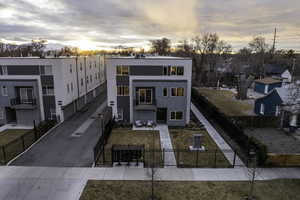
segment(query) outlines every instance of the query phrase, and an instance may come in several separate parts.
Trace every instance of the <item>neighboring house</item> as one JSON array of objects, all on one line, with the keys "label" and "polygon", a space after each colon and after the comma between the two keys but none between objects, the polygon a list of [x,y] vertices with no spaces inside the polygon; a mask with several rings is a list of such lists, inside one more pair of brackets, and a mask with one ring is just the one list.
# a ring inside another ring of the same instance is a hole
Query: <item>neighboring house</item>
[{"label": "neighboring house", "polygon": [[189,123],[190,119],[191,87],[192,65],[192,60],[188,58],[168,57],[157,57],[142,57],[138,58],[132,57],[113,57],[107,59],[107,77],[108,99],[108,105],[112,107],[113,113],[117,120],[129,123],[133,123],[138,120],[146,121],[151,120],[157,123],[164,123],[173,126],[184,126]]},{"label": "neighboring house", "polygon": [[264,72],[265,76],[282,78],[283,82],[288,82],[289,84],[292,80],[292,76],[290,72],[286,67],[282,67],[281,65],[271,64],[265,64],[264,67]]},{"label": "neighboring house", "polygon": [[255,80],[254,83],[254,91],[258,93],[264,94],[268,94],[269,92],[275,88],[283,87],[282,86],[282,81],[274,78],[266,77],[268,78],[259,79]]},{"label": "neighboring house", "polygon": [[273,89],[269,94],[263,97],[256,99],[255,104],[255,112],[257,115],[274,116],[278,116],[282,114],[284,122],[283,127],[292,126],[300,126],[300,90],[299,85],[294,84],[290,84],[282,87]]},{"label": "neighboring house", "polygon": [[105,67],[104,56],[94,56],[92,57],[70,57],[48,58],[27,57],[5,58],[0,58],[0,124],[13,123],[25,125],[32,125],[34,120],[38,122],[45,120],[57,119],[63,121],[68,118],[85,105],[90,102],[105,89]]}]

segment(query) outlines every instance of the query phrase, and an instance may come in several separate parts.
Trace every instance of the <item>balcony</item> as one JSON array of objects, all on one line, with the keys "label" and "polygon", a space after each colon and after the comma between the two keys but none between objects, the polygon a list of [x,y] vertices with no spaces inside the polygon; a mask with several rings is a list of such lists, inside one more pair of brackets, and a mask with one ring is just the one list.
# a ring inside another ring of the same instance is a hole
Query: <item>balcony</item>
[{"label": "balcony", "polygon": [[11,106],[16,109],[35,109],[37,104],[37,102],[35,98],[31,99],[24,99],[18,98],[14,98],[10,100]]},{"label": "balcony", "polygon": [[154,99],[153,98],[151,102],[142,102],[142,103],[137,100],[134,100],[134,109],[137,110],[141,110],[139,111],[146,110],[156,110],[157,106],[156,105],[156,100]]}]

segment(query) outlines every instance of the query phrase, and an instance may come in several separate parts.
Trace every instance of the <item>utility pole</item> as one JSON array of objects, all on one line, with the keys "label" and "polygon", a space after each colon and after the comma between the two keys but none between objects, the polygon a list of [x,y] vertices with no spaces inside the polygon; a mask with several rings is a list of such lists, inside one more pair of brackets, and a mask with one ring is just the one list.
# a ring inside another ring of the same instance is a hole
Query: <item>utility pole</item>
[{"label": "utility pole", "polygon": [[272,56],[274,56],[275,52],[276,41],[277,33],[277,29],[275,28],[273,41],[272,52]]}]

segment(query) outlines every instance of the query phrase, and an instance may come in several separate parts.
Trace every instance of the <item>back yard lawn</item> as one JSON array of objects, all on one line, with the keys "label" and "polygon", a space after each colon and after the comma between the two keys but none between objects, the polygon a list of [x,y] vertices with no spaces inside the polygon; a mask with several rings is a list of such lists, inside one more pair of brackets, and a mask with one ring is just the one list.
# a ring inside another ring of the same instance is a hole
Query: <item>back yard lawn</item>
[{"label": "back yard lawn", "polygon": [[233,92],[226,90],[218,90],[210,88],[197,88],[197,89],[201,95],[205,97],[220,110],[220,111],[229,116],[243,116],[254,115],[254,102],[251,100],[246,100],[242,101],[235,98],[235,94]]},{"label": "back yard lawn", "polygon": [[[170,135],[172,142],[173,148],[177,150],[175,150],[175,154],[178,167],[217,167],[222,168],[231,167],[230,163],[229,163],[222,152],[215,143],[206,131],[201,129],[170,129]],[[192,144],[193,135],[199,133],[203,134],[203,145],[206,151],[190,151],[189,146],[193,145]]]},{"label": "back yard lawn", "polygon": [[[156,195],[158,200],[200,200],[238,200],[245,199],[249,190],[249,182],[226,182],[222,181],[214,182],[171,182],[166,181],[162,182],[155,182],[154,194]],[[88,181],[80,199],[81,200],[144,200],[149,199],[151,191],[151,183],[146,181]],[[300,180],[274,180],[270,181],[256,181],[254,193],[257,200],[294,200],[299,199],[300,193]]]},{"label": "back yard lawn", "polygon": [[153,149],[157,151],[154,151],[155,162],[158,163],[162,163],[162,155],[161,148],[159,131],[147,131],[133,130],[130,128],[114,128],[112,131],[107,144],[105,147],[105,159],[107,160],[104,164],[103,161],[103,157],[100,157],[98,165],[111,165],[111,149],[113,145],[144,145],[145,147],[145,166],[149,165],[152,160],[153,153]]},{"label": "back yard lawn", "polygon": [[[24,151],[23,147],[25,146],[25,148],[32,144],[35,140],[33,131],[32,130],[24,129],[8,129],[1,132],[0,133],[0,146],[1,150],[0,151],[0,164],[5,163],[23,151]],[[24,144],[21,138],[23,137],[24,141]],[[3,151],[4,148],[4,153]]]}]

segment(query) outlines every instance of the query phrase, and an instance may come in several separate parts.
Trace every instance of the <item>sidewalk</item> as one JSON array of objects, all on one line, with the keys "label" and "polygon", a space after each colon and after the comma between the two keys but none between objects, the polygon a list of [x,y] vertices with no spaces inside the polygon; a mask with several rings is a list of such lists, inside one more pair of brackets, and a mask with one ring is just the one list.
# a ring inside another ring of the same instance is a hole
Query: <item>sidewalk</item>
[{"label": "sidewalk", "polygon": [[[147,174],[148,169],[142,168],[68,168],[34,167],[12,167],[4,166],[0,168],[0,200],[35,200],[39,199],[48,200],[78,200],[83,190],[87,180],[150,180],[150,178]],[[249,176],[246,168],[203,169],[189,168],[184,169],[174,168],[159,168],[157,173],[160,181],[249,181]],[[300,179],[300,168],[282,168],[278,169],[270,168],[266,168],[262,169],[257,169],[258,175],[257,180],[288,179],[292,178],[296,179]]]},{"label": "sidewalk", "polygon": [[[196,107],[192,102],[191,104],[191,109],[192,111],[200,122],[204,125],[207,131],[211,137],[215,142],[220,149],[221,151],[222,149],[223,153],[227,159],[232,165],[233,163],[234,157],[234,153],[231,152],[234,152],[231,148],[224,140],[216,130],[204,116]],[[236,155],[235,165],[240,166],[244,166],[244,164],[240,158]]]}]

